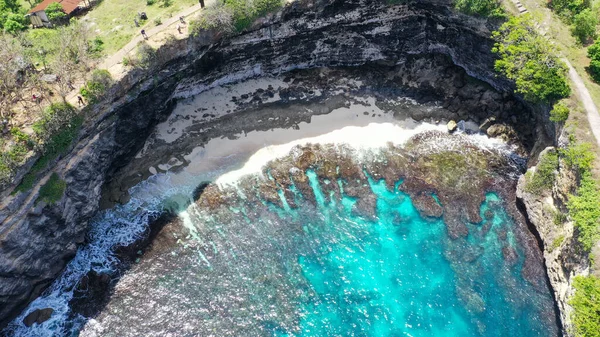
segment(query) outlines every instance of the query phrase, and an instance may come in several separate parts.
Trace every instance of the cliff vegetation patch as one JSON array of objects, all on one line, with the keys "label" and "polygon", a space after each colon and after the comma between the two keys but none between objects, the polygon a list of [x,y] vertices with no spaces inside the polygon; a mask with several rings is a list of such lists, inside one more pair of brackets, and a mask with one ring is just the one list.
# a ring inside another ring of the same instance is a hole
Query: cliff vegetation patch
[{"label": "cliff vegetation patch", "polygon": [[455,0],[455,7],[460,11],[466,14],[470,15],[474,15],[488,17],[505,17],[505,12],[500,1],[496,0]]},{"label": "cliff vegetation patch", "polygon": [[573,320],[575,327],[575,337],[600,337],[600,279],[593,276],[577,276],[574,280],[574,287],[576,291],[574,296],[569,303],[575,310],[573,316]]},{"label": "cliff vegetation patch", "polygon": [[542,193],[551,189],[556,179],[555,173],[558,168],[559,160],[557,151],[550,151],[540,156],[539,161],[534,172],[529,171],[526,175],[526,180],[527,182],[525,188],[527,192],[539,195]]},{"label": "cliff vegetation patch", "polygon": [[53,173],[48,180],[44,185],[40,187],[39,194],[39,200],[42,200],[50,204],[53,204],[59,201],[62,197],[64,193],[66,186],[66,182],[59,177],[56,173]]},{"label": "cliff vegetation patch", "polygon": [[555,47],[544,37],[539,34],[532,18],[528,13],[517,17],[513,17],[501,26],[499,30],[494,32],[493,36],[497,41],[492,51],[500,57],[495,63],[495,69],[511,80],[515,81],[517,92],[523,95],[526,100],[536,103],[553,101],[568,97],[571,92],[566,76],[568,67],[554,53]]}]

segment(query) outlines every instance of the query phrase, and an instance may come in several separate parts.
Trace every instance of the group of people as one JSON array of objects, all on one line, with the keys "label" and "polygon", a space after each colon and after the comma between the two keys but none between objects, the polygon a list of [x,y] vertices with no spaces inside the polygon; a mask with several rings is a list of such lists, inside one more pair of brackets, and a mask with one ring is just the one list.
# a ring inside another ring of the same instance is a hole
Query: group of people
[{"label": "group of people", "polygon": [[[177,25],[177,29],[180,34],[182,34],[182,24],[185,25],[185,21],[183,16],[179,16],[180,24]],[[141,31],[141,36],[146,40],[149,38],[144,28]],[[201,7],[201,9],[204,9],[205,8],[205,4],[204,0],[199,0],[199,3]],[[135,22],[136,26],[140,26],[139,25],[136,18]]]}]

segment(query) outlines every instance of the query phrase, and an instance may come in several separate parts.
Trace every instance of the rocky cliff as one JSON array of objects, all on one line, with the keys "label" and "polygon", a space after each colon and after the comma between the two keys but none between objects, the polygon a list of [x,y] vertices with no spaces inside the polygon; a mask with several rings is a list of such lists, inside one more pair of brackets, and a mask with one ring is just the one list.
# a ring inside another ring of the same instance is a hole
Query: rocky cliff
[{"label": "rocky cliff", "polygon": [[[565,163],[561,160],[552,189],[538,194],[529,192],[526,187],[526,175],[521,176],[517,188],[518,204],[526,210],[529,220],[534,226],[543,245],[543,252],[548,275],[555,297],[563,325],[563,333],[567,336],[574,335],[571,326],[571,316],[573,309],[568,303],[569,298],[574,294],[573,280],[576,275],[587,275],[589,271],[589,265],[588,254],[578,241],[573,223],[560,214],[567,214],[566,204],[569,195],[575,193],[577,188],[577,178],[572,170],[566,167]],[[556,149],[549,147],[543,151],[540,155]],[[529,171],[535,171],[535,167],[531,167]]]},{"label": "rocky cliff", "polygon": [[[196,94],[214,86],[247,78],[318,67],[356,67],[371,64],[400,67],[415,64],[415,60],[443,56],[457,69],[461,69],[468,79],[487,85],[489,89],[474,93],[479,96],[494,93],[508,105],[482,112],[475,120],[481,122],[484,116],[493,115],[501,125],[539,125],[538,129],[527,133],[532,142],[528,148],[533,149],[546,143],[553,131],[545,122],[543,114],[525,113],[522,121],[507,113],[519,103],[507,94],[512,87],[493,73],[493,56],[491,52],[490,28],[486,22],[455,13],[446,0],[411,1],[398,5],[388,5],[384,2],[363,0],[341,1],[295,2],[276,15],[257,23],[250,32],[219,42],[191,40],[179,48],[178,55],[148,79],[133,83],[120,84],[131,90],[112,102],[106,102],[97,108],[72,153],[56,164],[55,171],[68,183],[63,197],[57,204],[47,205],[36,200],[37,187],[29,193],[11,196],[4,190],[0,220],[0,326],[4,325],[47,287],[75,254],[78,244],[84,242],[88,222],[98,209],[102,188],[139,150],[152,127],[168,116],[177,100]],[[432,81],[408,81],[402,84],[417,91],[428,89]],[[456,100],[456,118],[470,118],[470,112],[459,108],[462,97],[448,97]],[[519,106],[520,111],[533,112],[530,107]]]}]

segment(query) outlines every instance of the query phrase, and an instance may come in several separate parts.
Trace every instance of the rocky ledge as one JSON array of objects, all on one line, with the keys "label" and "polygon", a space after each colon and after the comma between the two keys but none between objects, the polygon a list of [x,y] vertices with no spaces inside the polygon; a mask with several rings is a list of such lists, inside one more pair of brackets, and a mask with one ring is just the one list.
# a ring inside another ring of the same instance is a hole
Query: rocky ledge
[{"label": "rocky ledge", "polygon": [[[222,42],[190,40],[163,69],[111,102],[105,102],[97,120],[84,130],[81,139],[72,152],[55,166],[55,170],[68,184],[62,200],[51,206],[36,200],[37,187],[29,193],[9,196],[10,191],[3,191],[0,218],[0,327],[5,325],[50,284],[74,255],[79,244],[84,243],[89,220],[98,210],[102,188],[141,148],[152,127],[169,115],[178,100],[197,94],[209,88],[251,77],[282,74],[292,70],[320,67],[354,67],[375,63],[391,66],[410,64],[410,60],[437,55],[448,57],[455,66],[462,68],[468,77],[487,84],[502,96],[511,91],[510,83],[500,80],[493,72],[493,56],[491,52],[490,28],[485,21],[454,13],[448,0],[413,1],[391,6],[379,1],[354,0],[350,1],[301,1],[292,4],[277,15],[255,25],[252,31]],[[531,136],[536,148],[543,146],[553,133],[542,110],[525,106],[532,113],[526,117],[538,127]],[[518,121],[499,114],[500,123],[516,125]],[[464,236],[464,228],[457,224],[451,231],[458,237]],[[468,215],[477,221],[477,215],[467,206]],[[428,204],[426,198],[418,203]]]}]

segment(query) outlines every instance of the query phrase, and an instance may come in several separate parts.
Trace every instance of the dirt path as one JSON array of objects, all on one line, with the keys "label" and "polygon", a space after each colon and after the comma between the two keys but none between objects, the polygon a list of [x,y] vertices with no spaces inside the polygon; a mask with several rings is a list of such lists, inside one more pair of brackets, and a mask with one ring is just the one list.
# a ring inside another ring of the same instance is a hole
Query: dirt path
[{"label": "dirt path", "polygon": [[[147,40],[151,42],[162,33],[168,30],[175,32],[177,31],[175,24],[178,24],[181,16],[185,18],[186,23],[182,25],[182,34],[178,34],[178,38],[187,38],[188,34],[188,25],[192,15],[201,10],[200,4],[197,4],[175,14],[170,18],[166,20],[160,25],[146,30]],[[112,55],[105,58],[96,68],[108,70],[114,78],[118,78],[124,74],[127,70],[121,63],[126,56],[144,39],[141,34],[136,36],[128,43],[118,51]],[[79,87],[84,85],[84,81],[77,82],[77,89],[72,91],[67,95],[66,100],[74,106],[78,106],[77,96],[79,95]],[[215,0],[209,0],[205,2],[207,6],[211,4]]]},{"label": "dirt path", "polygon": [[574,88],[577,95],[581,101],[584,107],[590,127],[590,128],[600,148],[600,115],[596,106],[590,94],[583,81],[576,71],[573,67],[568,60],[563,58],[563,60],[567,65],[569,69],[569,77],[575,86]]}]

